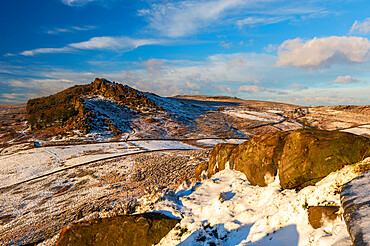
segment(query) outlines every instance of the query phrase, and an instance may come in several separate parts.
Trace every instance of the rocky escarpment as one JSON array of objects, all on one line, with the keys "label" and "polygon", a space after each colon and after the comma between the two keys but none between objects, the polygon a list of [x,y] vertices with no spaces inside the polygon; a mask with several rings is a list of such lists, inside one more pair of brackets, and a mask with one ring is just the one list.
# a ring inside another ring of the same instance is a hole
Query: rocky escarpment
[{"label": "rocky escarpment", "polygon": [[343,186],[341,193],[341,202],[344,209],[344,219],[346,223],[348,231],[353,242],[355,246],[370,245],[370,237],[369,233],[370,225],[370,221],[369,217],[370,213],[370,198],[369,194],[370,188],[370,171],[363,174],[352,180]]},{"label": "rocky escarpment", "polygon": [[214,149],[209,159],[208,174],[212,174],[226,168],[224,164],[228,162],[230,168],[244,173],[251,184],[255,185],[264,186],[273,181],[279,169],[279,174],[280,184],[283,189],[299,189],[314,184],[322,179],[332,172],[340,169],[346,165],[358,162],[370,156],[370,139],[348,133],[309,129],[300,129],[292,132],[283,132],[261,135],[254,138],[237,146],[221,145],[217,145]]},{"label": "rocky escarpment", "polygon": [[157,243],[171,230],[172,230],[179,221],[158,213],[145,213],[147,214],[142,214],[122,216],[101,219],[97,219],[73,224],[64,228],[61,233],[56,246],[78,245],[112,245],[149,246]]},{"label": "rocky escarpment", "polygon": [[131,129],[128,120],[137,114],[149,112],[164,111],[164,109],[148,98],[147,94],[134,89],[128,86],[102,79],[97,78],[94,82],[86,85],[78,85],[67,89],[51,96],[28,100],[27,109],[28,120],[32,127],[41,130],[53,128],[64,131],[79,130],[85,134],[93,130],[100,131],[109,131],[116,135]]}]

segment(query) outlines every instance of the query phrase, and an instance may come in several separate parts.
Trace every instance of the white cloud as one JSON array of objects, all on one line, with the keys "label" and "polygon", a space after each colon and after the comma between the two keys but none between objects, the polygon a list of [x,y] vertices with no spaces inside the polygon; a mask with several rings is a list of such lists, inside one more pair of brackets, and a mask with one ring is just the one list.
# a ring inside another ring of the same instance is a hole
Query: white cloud
[{"label": "white cloud", "polygon": [[298,83],[294,83],[290,85],[289,84],[289,88],[291,88],[297,90],[301,90],[308,89],[308,87]]},{"label": "white cloud", "polygon": [[94,26],[72,26],[74,27],[64,28],[55,28],[51,30],[46,31],[46,33],[51,34],[69,33],[77,31],[84,31],[91,30],[97,28]]},{"label": "white cloud", "polygon": [[82,6],[87,4],[91,2],[98,1],[103,1],[101,0],[62,0],[63,3],[69,6]]},{"label": "white cloud", "polygon": [[250,85],[243,85],[245,86],[240,86],[239,88],[239,92],[256,93],[265,91],[265,88],[263,87],[261,87],[253,85],[249,86]]},{"label": "white cloud", "polygon": [[356,20],[352,26],[350,30],[349,34],[355,34],[353,33],[362,34],[366,34],[370,33],[370,18],[367,18],[361,22]]},{"label": "white cloud", "polygon": [[238,57],[233,59],[227,62],[227,66],[229,70],[230,69],[236,67],[242,67],[247,62],[245,56],[240,56]]},{"label": "white cloud", "polygon": [[61,48],[41,48],[25,51],[21,52],[20,54],[24,56],[32,56],[40,54],[60,53],[65,53],[70,52],[73,50],[69,47],[63,47]]},{"label": "white cloud", "polygon": [[187,81],[185,84],[186,87],[192,89],[200,89],[201,87],[201,85],[195,83],[191,83]]},{"label": "white cloud", "polygon": [[310,89],[302,91],[296,91],[292,93],[285,95],[281,95],[277,98],[274,98],[275,101],[278,101],[300,105],[308,106],[309,105],[329,105],[352,104],[366,104],[368,101],[368,95],[367,91],[369,91],[370,87],[356,87],[354,88],[326,88],[328,89],[320,88]]},{"label": "white cloud", "polygon": [[228,94],[235,94],[235,93],[230,87],[220,86],[219,89],[223,92],[227,93]]},{"label": "white cloud", "polygon": [[264,47],[264,51],[268,53],[271,53],[277,50],[278,49],[277,45],[273,44],[270,44],[266,47]]},{"label": "white cloud", "polygon": [[162,69],[165,65],[165,63],[161,60],[152,58],[142,62],[143,63],[139,63],[135,62],[133,63],[140,66],[144,66],[148,74],[151,78],[160,76],[162,73]]},{"label": "white cloud", "polygon": [[69,44],[69,46],[74,48],[81,49],[85,49],[89,50],[94,49],[131,49],[135,49],[141,46],[148,45],[157,44],[161,42],[159,40],[149,39],[135,39],[127,37],[111,37],[107,36],[105,37],[96,37],[92,38],[89,40],[84,42],[76,43]]},{"label": "white cloud", "polygon": [[208,31],[212,28],[218,26],[237,26],[241,28],[245,26],[273,24],[287,20],[298,20],[301,18],[316,18],[321,17],[328,12],[322,7],[315,7],[314,4],[297,1],[293,4],[288,1],[280,0],[200,0],[196,1],[192,0],[184,0],[182,1],[153,1],[149,8],[137,11],[139,15],[145,17],[149,24],[149,29],[156,31],[161,35],[169,37],[182,37],[194,34],[200,31]]},{"label": "white cloud", "polygon": [[356,78],[352,77],[348,75],[344,76],[339,76],[332,82],[330,83],[333,84],[350,84],[360,82],[360,80]]},{"label": "white cloud", "polygon": [[146,17],[149,22],[149,27],[168,37],[180,37],[189,35],[195,33],[200,29],[214,23],[228,11],[247,4],[251,5],[251,1],[239,0],[198,0],[200,1],[184,0],[186,1],[172,2],[166,2],[162,4],[153,4],[150,9],[144,9],[139,11],[139,15]]},{"label": "white cloud", "polygon": [[369,57],[370,43],[367,38],[357,37],[345,37],[332,36],[325,38],[315,38],[305,42],[299,38],[285,41],[279,48],[278,52],[279,58],[276,64],[278,66],[292,66],[299,67],[303,69],[314,69],[328,67],[334,64],[359,63],[365,62]]},{"label": "white cloud", "polygon": [[224,41],[221,41],[219,45],[223,47],[228,49],[232,47],[233,45],[233,43],[231,42],[228,43]]},{"label": "white cloud", "polygon": [[114,50],[122,52],[126,52],[137,48],[141,46],[158,44],[166,42],[162,40],[148,39],[136,39],[128,37],[111,37],[107,36],[105,37],[94,37],[87,41],[76,43],[68,44],[67,46],[59,48],[40,48],[21,52],[20,54],[26,56],[33,56],[38,54],[57,53],[64,53],[71,52],[75,50]]},{"label": "white cloud", "polygon": [[272,24],[280,22],[291,19],[291,17],[289,16],[282,16],[264,17],[254,16],[250,16],[248,17],[237,21],[236,23],[239,28],[244,28],[242,27],[246,26],[265,25]]}]

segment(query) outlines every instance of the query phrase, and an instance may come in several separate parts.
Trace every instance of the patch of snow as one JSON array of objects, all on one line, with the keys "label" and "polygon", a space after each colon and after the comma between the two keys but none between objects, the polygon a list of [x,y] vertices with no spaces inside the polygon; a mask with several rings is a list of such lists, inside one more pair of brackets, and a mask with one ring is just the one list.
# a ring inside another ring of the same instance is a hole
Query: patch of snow
[{"label": "patch of snow", "polygon": [[284,111],[280,110],[268,110],[266,111],[272,113],[277,114],[284,114]]},{"label": "patch of snow", "polygon": [[283,120],[284,118],[280,116],[273,113],[262,112],[243,110],[227,110],[222,112],[231,116],[247,119],[252,120],[268,122],[273,122]]},{"label": "patch of snow", "polygon": [[186,182],[171,196],[165,194],[153,204],[153,196],[142,197],[142,208],[137,212],[152,211],[165,211],[175,217],[182,218],[179,226],[171,231],[158,245],[196,245],[275,245],[352,245],[342,216],[338,216],[335,221],[326,221],[322,227],[317,229],[312,228],[308,221],[307,206],[318,205],[340,205],[339,187],[358,175],[353,164],[329,175],[314,186],[309,186],[298,192],[294,190],[281,190],[278,178],[266,187],[251,186],[243,173],[233,170],[224,170],[193,186]]},{"label": "patch of snow", "polygon": [[248,140],[244,139],[204,139],[202,140],[197,140],[196,143],[197,143],[209,146],[214,146],[220,143],[224,143],[239,144],[243,143],[243,142]]},{"label": "patch of snow", "polygon": [[278,124],[274,124],[274,127],[276,127],[281,130],[283,131],[294,130],[302,128],[302,125],[300,123],[296,122],[291,122],[285,121],[283,122]]},{"label": "patch of snow", "polygon": [[177,141],[154,140],[153,140],[150,140],[146,141],[134,141],[131,143],[140,148],[148,150],[152,150],[179,149],[189,150],[192,149],[200,149],[200,148],[187,144]]},{"label": "patch of snow", "polygon": [[359,127],[358,127],[342,130],[340,131],[345,132],[346,132],[358,135],[366,135],[364,134],[370,135],[370,128],[365,127],[363,126]]},{"label": "patch of snow", "polygon": [[370,124],[368,125],[363,125],[357,127],[364,128],[370,128]]}]

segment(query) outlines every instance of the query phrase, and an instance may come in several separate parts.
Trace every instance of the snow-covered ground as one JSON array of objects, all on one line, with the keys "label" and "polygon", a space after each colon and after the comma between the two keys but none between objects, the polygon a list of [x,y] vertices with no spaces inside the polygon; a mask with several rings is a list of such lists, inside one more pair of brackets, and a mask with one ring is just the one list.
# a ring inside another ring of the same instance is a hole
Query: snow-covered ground
[{"label": "snow-covered ground", "polygon": [[141,199],[142,206],[139,212],[150,211],[158,211],[170,216],[182,219],[179,226],[171,231],[159,244],[163,246],[174,245],[274,245],[352,245],[344,222],[341,213],[335,221],[325,221],[323,226],[318,229],[312,228],[308,221],[307,207],[319,205],[340,205],[339,187],[358,175],[355,166],[347,166],[342,169],[329,175],[315,186],[309,186],[298,192],[291,190],[281,190],[278,179],[267,187],[260,187],[251,185],[243,173],[232,170],[224,170],[194,186],[184,184],[175,192],[166,189],[162,194],[160,199],[149,195]]},{"label": "snow-covered ground", "polygon": [[180,142],[174,141],[153,141],[141,141],[113,143],[90,144],[82,145],[59,146],[53,147],[43,147],[24,150],[10,155],[0,156],[0,187],[8,186],[19,182],[40,176],[59,169],[78,164],[131,153],[141,152],[147,150],[160,150],[183,149],[185,150],[198,149],[200,148]]},{"label": "snow-covered ground", "polygon": [[361,126],[348,129],[342,130],[340,131],[352,133],[358,135],[369,135],[370,137],[370,125],[363,125]]},{"label": "snow-covered ground", "polygon": [[176,149],[182,149],[186,150],[195,149],[200,149],[197,147],[193,146],[180,142],[175,141],[155,140],[150,140],[146,141],[133,141],[132,144],[140,148],[147,150],[157,150]]},{"label": "snow-covered ground", "polygon": [[71,146],[44,147],[25,150],[10,155],[0,156],[0,187],[11,185],[15,183],[30,179],[64,167],[86,162],[128,153],[138,152],[140,149],[127,143],[103,143],[101,144],[75,145]]},{"label": "snow-covered ground", "polygon": [[214,146],[220,143],[224,143],[239,144],[243,143],[244,141],[248,141],[245,139],[206,139],[202,140],[197,140],[196,143],[208,146]]},{"label": "snow-covered ground", "polygon": [[224,113],[234,117],[244,118],[245,119],[261,121],[268,122],[276,122],[280,121],[284,119],[283,117],[274,113],[252,111],[246,110],[241,110],[235,109],[237,110],[229,110],[223,111]]}]

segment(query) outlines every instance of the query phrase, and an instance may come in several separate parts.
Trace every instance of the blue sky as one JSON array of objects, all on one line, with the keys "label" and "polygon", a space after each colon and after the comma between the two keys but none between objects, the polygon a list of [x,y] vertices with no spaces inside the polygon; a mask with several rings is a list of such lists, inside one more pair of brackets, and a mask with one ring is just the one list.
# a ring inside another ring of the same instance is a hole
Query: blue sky
[{"label": "blue sky", "polygon": [[370,13],[370,1],[366,0],[201,0],[194,1],[146,0],[13,0],[3,1],[0,11],[0,103],[13,103],[24,102],[31,98],[49,95],[74,85],[90,83],[96,77],[102,77],[128,85],[140,90],[153,92],[163,96],[171,96],[179,94],[199,94],[236,96],[244,99],[267,100],[305,105],[370,104]]}]

